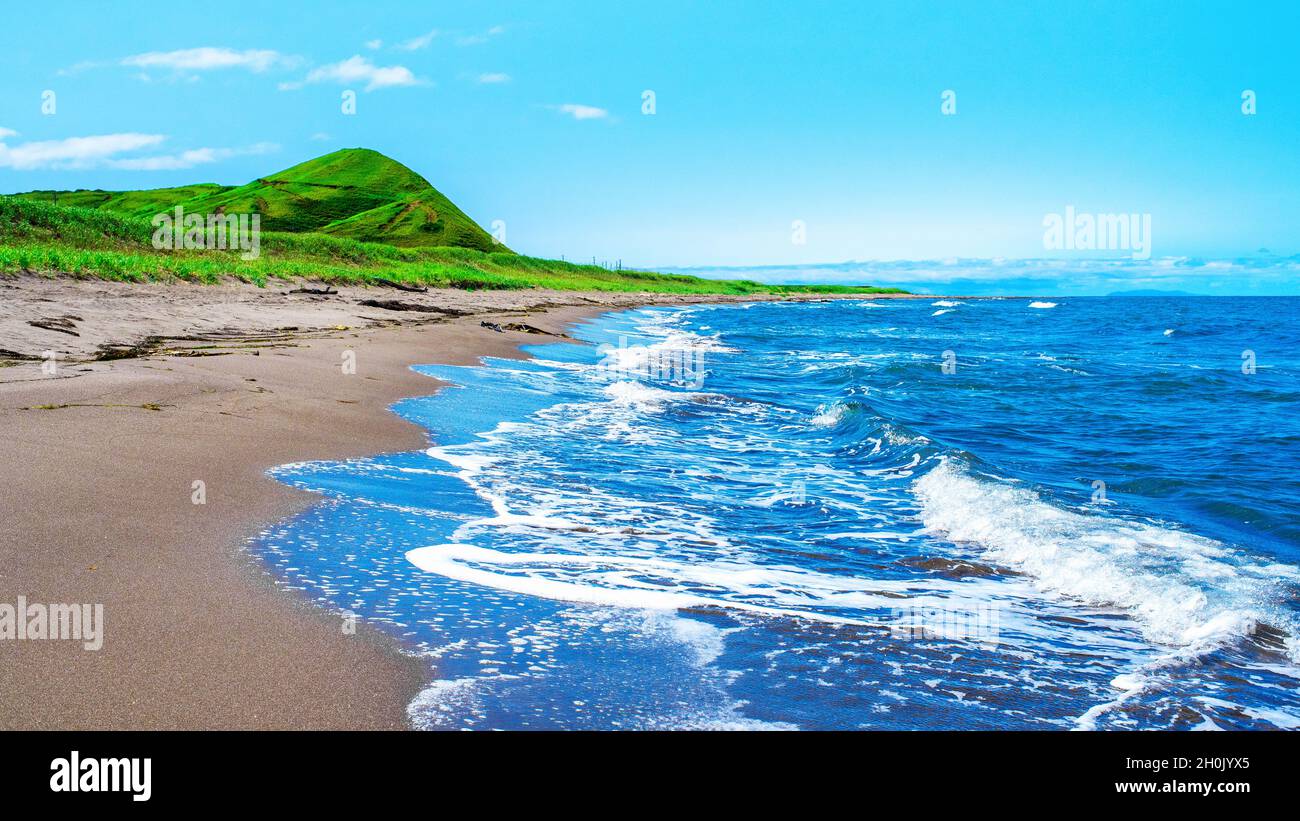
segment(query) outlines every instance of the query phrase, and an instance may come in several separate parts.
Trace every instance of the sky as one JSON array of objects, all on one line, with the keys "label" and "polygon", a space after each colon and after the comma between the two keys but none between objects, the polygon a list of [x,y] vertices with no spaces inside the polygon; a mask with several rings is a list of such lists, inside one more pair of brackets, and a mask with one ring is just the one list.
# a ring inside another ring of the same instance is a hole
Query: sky
[{"label": "sky", "polygon": [[[644,268],[775,266],[774,270],[845,261],[1140,257],[1141,270],[1208,270],[1176,261],[1300,255],[1300,6],[1294,3],[702,2],[278,2],[244,13],[239,6],[198,6],[130,15],[101,4],[50,1],[9,5],[0,37],[0,193],[45,188],[133,189],[201,182],[240,184],[342,147],[372,147],[416,170],[485,227],[500,219],[512,249],[539,256],[607,260]],[[1132,214],[1149,247],[1134,250],[1134,238],[1091,251],[1048,240],[1046,223],[1066,211],[1075,215]],[[1249,291],[1251,267],[1214,274]],[[355,91],[355,114],[343,113],[343,92]],[[814,268],[831,279],[855,268]]]}]

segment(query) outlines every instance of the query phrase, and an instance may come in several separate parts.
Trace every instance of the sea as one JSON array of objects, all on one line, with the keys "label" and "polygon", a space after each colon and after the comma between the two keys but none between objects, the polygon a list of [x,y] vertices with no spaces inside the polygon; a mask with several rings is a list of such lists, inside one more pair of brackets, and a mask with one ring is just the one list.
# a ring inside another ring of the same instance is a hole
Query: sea
[{"label": "sea", "polygon": [[407,707],[413,726],[424,729],[1278,730],[1300,726],[1300,297],[1118,297],[850,299],[643,308],[607,314],[574,327],[569,339],[528,346],[526,361],[487,358],[475,367],[413,365],[431,378],[429,396],[401,401],[390,410],[428,430],[428,449],[349,461],[288,464],[271,472],[279,481],[322,494],[315,507],[267,529],[249,548],[281,583],[341,615],[389,633],[430,665],[428,685]]}]

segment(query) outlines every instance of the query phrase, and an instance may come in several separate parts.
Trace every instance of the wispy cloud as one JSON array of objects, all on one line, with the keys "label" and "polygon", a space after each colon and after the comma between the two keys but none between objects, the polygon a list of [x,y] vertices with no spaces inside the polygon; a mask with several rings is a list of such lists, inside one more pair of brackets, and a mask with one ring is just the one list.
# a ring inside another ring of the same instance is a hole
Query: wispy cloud
[{"label": "wispy cloud", "polygon": [[123,170],[140,170],[144,171],[184,169],[215,162],[238,156],[267,154],[279,150],[279,145],[272,143],[259,143],[245,148],[206,148],[193,149],[173,154],[107,160],[106,164],[111,167]]},{"label": "wispy cloud", "polygon": [[456,43],[460,46],[467,46],[476,45],[488,42],[492,38],[503,34],[505,30],[503,26],[498,25],[492,27],[480,34],[464,35],[457,38]]},{"label": "wispy cloud", "polygon": [[278,150],[279,146],[272,143],[260,143],[242,148],[199,148],[168,154],[137,156],[122,156],[156,147],[166,139],[165,135],[128,132],[22,143],[11,147],[3,141],[17,134],[10,129],[0,128],[0,167],[22,170],[51,169],[82,169],[102,166],[124,170],[164,170],[183,169],[243,155],[268,153]]},{"label": "wispy cloud", "polygon": [[256,49],[240,51],[217,47],[202,47],[164,52],[148,52],[127,57],[120,61],[121,65],[147,69],[170,69],[180,71],[198,71],[240,68],[255,72],[262,72],[276,66],[291,67],[301,62],[298,58],[287,56],[273,50]]},{"label": "wispy cloud", "polygon": [[423,49],[429,46],[439,33],[436,29],[424,34],[410,39],[396,45],[395,48],[405,51],[414,51]]},{"label": "wispy cloud", "polygon": [[11,147],[0,141],[0,166],[17,170],[86,168],[101,164],[122,154],[158,145],[165,139],[165,135],[136,133],[108,134],[24,143]]},{"label": "wispy cloud", "polygon": [[323,132],[316,132],[311,135],[310,139],[314,141],[328,141],[331,137],[329,133]]},{"label": "wispy cloud", "polygon": [[92,61],[81,61],[71,66],[56,70],[56,76],[72,76],[87,70],[102,67],[109,64]]},{"label": "wispy cloud", "polygon": [[375,65],[370,61],[358,54],[346,60],[312,69],[303,81],[280,83],[279,90],[291,90],[300,88],[305,84],[325,82],[335,82],[341,84],[352,84],[365,83],[364,91],[370,91],[382,88],[418,85],[423,83],[408,68],[398,65],[383,67]]},{"label": "wispy cloud", "polygon": [[481,84],[495,84],[508,83],[512,79],[510,75],[502,72],[482,73],[477,77],[477,82]]},{"label": "wispy cloud", "polygon": [[365,47],[372,50],[376,50],[382,47],[383,43],[383,39],[374,39],[364,42]]},{"label": "wispy cloud", "polygon": [[576,120],[604,119],[608,117],[609,112],[605,109],[597,107],[573,103],[548,106],[550,108],[572,117]]}]

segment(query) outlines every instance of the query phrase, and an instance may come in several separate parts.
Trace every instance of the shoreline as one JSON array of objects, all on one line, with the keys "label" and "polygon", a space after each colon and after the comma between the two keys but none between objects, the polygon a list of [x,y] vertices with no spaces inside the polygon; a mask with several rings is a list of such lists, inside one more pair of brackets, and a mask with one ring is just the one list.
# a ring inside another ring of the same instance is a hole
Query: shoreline
[{"label": "shoreline", "polygon": [[[0,369],[0,419],[9,446],[0,457],[0,530],[0,599],[104,605],[104,647],[88,652],[76,641],[0,641],[0,686],[7,694],[2,729],[407,729],[406,707],[436,673],[385,633],[360,623],[350,636],[338,615],[283,587],[245,547],[267,526],[315,505],[323,497],[282,484],[265,474],[270,467],[298,461],[347,459],[426,447],[428,433],[388,409],[401,398],[434,394],[444,385],[410,369],[413,364],[475,364],[484,356],[523,358],[520,346],[561,337],[574,323],[610,311],[656,304],[894,298],[886,295],[713,296],[579,292],[404,292],[381,288],[340,288],[338,295],[296,294],[249,286],[147,285],[26,277],[0,281],[0,356],[10,357]],[[31,323],[65,315],[76,336]],[[42,371],[41,345],[60,353],[56,374]],[[403,303],[397,310],[357,305],[361,297]],[[344,375],[340,364],[349,350],[355,355],[356,373]],[[318,288],[310,283],[285,283],[284,288]]]}]

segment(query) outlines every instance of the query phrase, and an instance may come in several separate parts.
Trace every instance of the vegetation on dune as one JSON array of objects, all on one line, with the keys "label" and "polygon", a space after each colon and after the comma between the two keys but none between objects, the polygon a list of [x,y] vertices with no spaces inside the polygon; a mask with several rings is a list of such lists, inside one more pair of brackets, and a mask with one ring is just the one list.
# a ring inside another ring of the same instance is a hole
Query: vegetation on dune
[{"label": "vegetation on dune", "polygon": [[93,208],[124,215],[149,217],[158,212],[171,209],[176,204],[200,196],[227,190],[229,187],[212,184],[197,184],[179,187],[116,192],[97,190],[57,191],[34,191],[14,196],[63,206]]},{"label": "vegetation on dune", "polygon": [[[264,286],[271,279],[307,278],[332,283],[363,283],[380,279],[439,287],[506,289],[541,287],[554,289],[717,294],[782,293],[885,293],[899,290],[840,286],[768,286],[745,280],[714,280],[578,264],[519,255],[501,246],[420,176],[374,151],[351,149],[330,154],[241,187],[201,185],[128,192],[38,192],[0,197],[0,273],[27,272],[132,281],[175,280],[214,283],[228,276]],[[181,205],[190,214],[261,213],[260,257],[243,260],[239,251],[154,249],[152,217]]]},{"label": "vegetation on dune", "polygon": [[409,247],[452,246],[494,250],[493,238],[420,175],[382,154],[368,149],[343,149],[237,187],[206,184],[139,191],[113,192],[84,190],[71,192],[37,191],[14,195],[60,205],[93,208],[129,217],[148,217],[180,207],[187,213],[260,213],[262,229],[267,231],[318,232],[359,240]]}]

